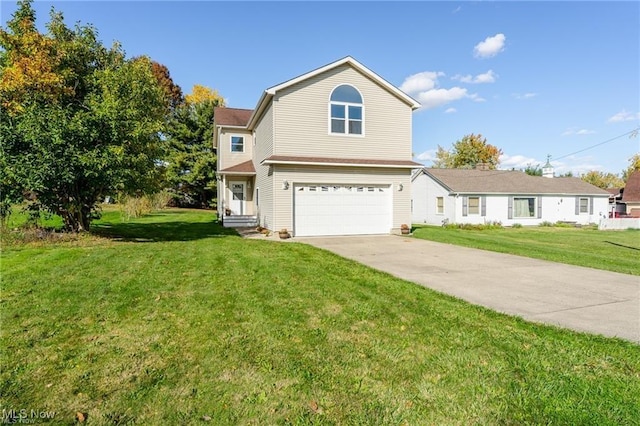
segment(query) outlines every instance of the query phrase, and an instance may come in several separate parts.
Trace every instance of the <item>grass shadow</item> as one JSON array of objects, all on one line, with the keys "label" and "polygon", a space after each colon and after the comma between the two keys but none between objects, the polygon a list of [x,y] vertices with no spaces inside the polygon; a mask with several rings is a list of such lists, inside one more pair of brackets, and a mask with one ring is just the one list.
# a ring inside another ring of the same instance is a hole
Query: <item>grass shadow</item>
[{"label": "grass shadow", "polygon": [[239,235],[235,229],[231,228],[226,228],[214,221],[207,222],[170,221],[172,222],[154,222],[146,223],[132,222],[110,223],[97,223],[91,226],[91,233],[98,236],[126,241],[141,242],[180,241],[191,241],[213,237],[230,236],[237,236]]}]

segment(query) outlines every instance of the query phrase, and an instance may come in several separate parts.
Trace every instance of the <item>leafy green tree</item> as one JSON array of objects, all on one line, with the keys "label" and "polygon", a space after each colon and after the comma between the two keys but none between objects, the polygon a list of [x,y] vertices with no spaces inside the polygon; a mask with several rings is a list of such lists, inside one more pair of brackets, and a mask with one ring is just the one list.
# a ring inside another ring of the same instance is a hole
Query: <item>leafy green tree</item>
[{"label": "leafy green tree", "polygon": [[0,191],[14,199],[28,194],[38,208],[62,216],[66,228],[71,231],[86,231],[97,212],[98,203],[106,194],[150,190],[158,182],[156,162],[162,157],[162,141],[160,137],[167,109],[164,95],[154,77],[150,59],[127,60],[118,44],[106,49],[97,38],[97,31],[91,26],[77,26],[72,30],[65,25],[62,14],[52,11],[46,34],[39,33],[30,0],[19,1],[19,8],[8,24],[8,30],[0,29],[1,64],[0,87],[0,137],[2,146]]},{"label": "leafy green tree", "polygon": [[593,171],[589,171],[581,176],[582,180],[600,188],[604,189],[613,188],[619,188],[624,186],[624,182],[618,175],[608,172]]},{"label": "leafy green tree", "polygon": [[637,153],[632,156],[629,160],[629,166],[623,171],[622,178],[623,181],[626,182],[631,174],[635,171],[636,171],[640,170],[640,153]]},{"label": "leafy green tree", "polygon": [[224,105],[224,99],[218,95],[216,91],[195,85],[191,94],[185,97],[185,103],[176,109],[167,127],[168,145],[168,155],[166,159],[166,177],[169,184],[174,190],[196,200],[199,206],[206,207],[210,205],[215,195],[216,182],[215,177],[217,157],[212,151],[214,107]]},{"label": "leafy green tree", "polygon": [[542,173],[542,169],[539,164],[535,166],[528,164],[524,171],[527,175],[536,176],[542,176],[543,172]]},{"label": "leafy green tree", "polygon": [[479,134],[470,134],[464,136],[462,139],[453,144],[452,149],[448,151],[439,145],[434,163],[434,167],[443,168],[474,168],[479,164],[486,164],[489,169],[496,169],[499,164],[499,158],[503,151],[492,145],[487,143],[486,139]]}]

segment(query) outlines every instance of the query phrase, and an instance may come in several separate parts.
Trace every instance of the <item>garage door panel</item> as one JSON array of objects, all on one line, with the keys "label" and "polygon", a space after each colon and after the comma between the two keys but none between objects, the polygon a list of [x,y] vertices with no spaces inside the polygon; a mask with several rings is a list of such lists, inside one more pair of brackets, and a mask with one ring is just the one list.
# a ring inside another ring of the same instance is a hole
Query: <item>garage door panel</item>
[{"label": "garage door panel", "polygon": [[331,235],[380,234],[389,233],[391,226],[391,185],[361,185],[315,184],[296,184],[294,188],[294,231],[297,236]]}]

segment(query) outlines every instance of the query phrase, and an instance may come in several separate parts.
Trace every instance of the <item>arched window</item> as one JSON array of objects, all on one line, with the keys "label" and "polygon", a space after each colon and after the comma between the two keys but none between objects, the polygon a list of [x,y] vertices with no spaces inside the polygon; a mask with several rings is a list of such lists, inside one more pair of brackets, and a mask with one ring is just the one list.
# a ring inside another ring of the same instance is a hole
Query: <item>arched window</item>
[{"label": "arched window", "polygon": [[364,135],[363,117],[364,119],[364,108],[361,95],[357,89],[353,86],[344,84],[337,87],[333,90],[330,99],[330,134]]}]

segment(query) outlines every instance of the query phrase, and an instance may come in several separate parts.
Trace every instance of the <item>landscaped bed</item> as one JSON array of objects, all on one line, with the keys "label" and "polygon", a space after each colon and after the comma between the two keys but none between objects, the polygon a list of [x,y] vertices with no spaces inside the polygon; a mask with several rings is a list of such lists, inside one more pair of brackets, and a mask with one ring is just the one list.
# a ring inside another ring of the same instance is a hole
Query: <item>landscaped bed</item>
[{"label": "landscaped bed", "polygon": [[71,423],[80,412],[88,424],[287,424],[633,424],[640,416],[640,347],[629,342],[581,334],[527,322],[470,305],[303,244],[243,239],[215,224],[211,211],[171,210],[124,222],[112,211],[94,225],[94,235],[56,242],[4,245],[2,259],[0,398],[4,412],[22,409],[55,412],[54,423]]}]

